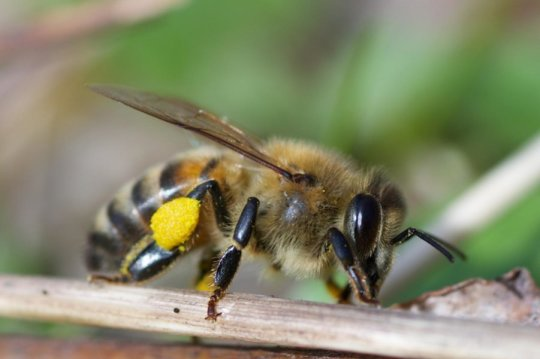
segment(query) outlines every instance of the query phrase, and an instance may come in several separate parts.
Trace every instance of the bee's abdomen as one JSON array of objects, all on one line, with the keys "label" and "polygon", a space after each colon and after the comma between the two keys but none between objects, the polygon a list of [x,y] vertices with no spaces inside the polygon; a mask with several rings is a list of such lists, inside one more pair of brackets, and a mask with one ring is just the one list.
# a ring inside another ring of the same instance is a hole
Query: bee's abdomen
[{"label": "bee's abdomen", "polygon": [[123,258],[134,244],[145,236],[151,234],[149,226],[151,217],[162,204],[186,194],[191,188],[203,180],[207,179],[220,161],[217,157],[195,158],[179,158],[150,170],[141,178],[124,186],[117,194],[113,200],[99,211],[89,236],[86,254],[86,264],[88,269],[92,271],[116,271],[120,268]]}]

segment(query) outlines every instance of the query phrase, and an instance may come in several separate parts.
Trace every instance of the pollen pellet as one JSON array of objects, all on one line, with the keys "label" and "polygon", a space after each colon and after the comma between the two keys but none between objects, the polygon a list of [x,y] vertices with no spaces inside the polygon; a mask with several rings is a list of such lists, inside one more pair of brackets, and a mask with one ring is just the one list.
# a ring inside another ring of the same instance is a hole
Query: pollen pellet
[{"label": "pollen pellet", "polygon": [[156,243],[161,247],[165,249],[170,250],[181,245],[191,237],[199,221],[200,205],[200,201],[186,197],[181,197],[166,203],[159,208],[151,218],[150,226],[153,232]]}]

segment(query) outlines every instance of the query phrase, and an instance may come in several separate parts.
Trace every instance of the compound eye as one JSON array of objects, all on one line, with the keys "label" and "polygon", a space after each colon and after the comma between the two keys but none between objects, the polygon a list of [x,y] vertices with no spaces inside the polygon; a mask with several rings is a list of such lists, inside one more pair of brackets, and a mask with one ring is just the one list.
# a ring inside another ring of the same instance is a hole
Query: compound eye
[{"label": "compound eye", "polygon": [[370,255],[373,251],[380,235],[382,222],[382,209],[379,201],[374,197],[368,194],[357,194],[351,201],[347,209],[344,222],[345,233],[356,249],[359,257],[365,257]]}]

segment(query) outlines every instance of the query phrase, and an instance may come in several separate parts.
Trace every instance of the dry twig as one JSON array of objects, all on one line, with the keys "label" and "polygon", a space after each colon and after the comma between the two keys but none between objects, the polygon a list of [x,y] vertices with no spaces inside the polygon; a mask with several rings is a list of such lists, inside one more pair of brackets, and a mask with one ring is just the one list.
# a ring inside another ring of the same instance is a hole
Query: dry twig
[{"label": "dry twig", "polygon": [[540,326],[540,290],[527,270],[523,268],[517,268],[494,280],[489,280],[478,278],[472,279],[434,291],[426,293],[411,301],[392,306],[392,307],[414,312],[420,312],[452,317],[485,320],[503,323],[516,323]]},{"label": "dry twig", "polygon": [[0,315],[17,318],[75,323],[109,327],[240,340],[281,345],[422,358],[434,357],[441,358],[529,358],[540,355],[539,329],[535,327],[507,325],[405,313],[391,310],[339,305],[331,305],[281,299],[256,295],[230,294],[221,302],[219,307],[223,314],[216,323],[204,320],[206,314],[207,294],[189,290],[162,290],[129,286],[95,285],[75,281],[43,278],[15,276],[0,276]]}]

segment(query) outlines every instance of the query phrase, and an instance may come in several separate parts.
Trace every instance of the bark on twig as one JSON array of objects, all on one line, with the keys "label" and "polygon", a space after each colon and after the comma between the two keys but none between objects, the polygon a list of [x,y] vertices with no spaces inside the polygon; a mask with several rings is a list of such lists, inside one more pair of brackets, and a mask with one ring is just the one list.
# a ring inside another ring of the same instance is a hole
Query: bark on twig
[{"label": "bark on twig", "polygon": [[381,355],[429,358],[530,358],[540,355],[540,329],[533,327],[491,323],[406,313],[398,311],[354,306],[321,304],[245,294],[228,294],[218,306],[223,314],[216,323],[204,320],[206,314],[207,294],[190,290],[162,290],[119,285],[91,284],[70,280],[0,275],[0,315],[17,318],[103,326],[108,327],[230,339],[299,347],[369,353]]},{"label": "bark on twig", "polygon": [[503,323],[515,323],[540,326],[540,290],[527,270],[523,268],[517,268],[494,280],[489,280],[478,278],[472,279],[441,289],[426,293],[411,301],[395,305],[392,307],[413,312],[420,312],[452,317],[491,321]]}]

